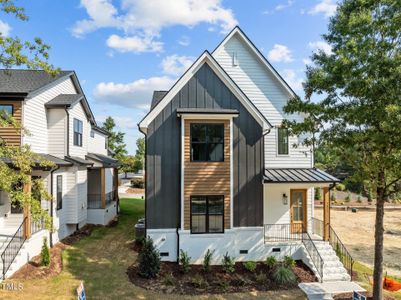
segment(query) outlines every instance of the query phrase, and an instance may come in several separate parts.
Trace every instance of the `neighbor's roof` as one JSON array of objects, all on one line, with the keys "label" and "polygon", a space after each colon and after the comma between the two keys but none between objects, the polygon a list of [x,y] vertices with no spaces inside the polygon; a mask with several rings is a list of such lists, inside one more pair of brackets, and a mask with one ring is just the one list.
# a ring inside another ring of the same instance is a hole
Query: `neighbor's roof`
[{"label": "neighbor's roof", "polygon": [[107,136],[108,136],[111,134],[102,128],[98,126],[94,125],[93,127],[92,125],[92,129],[93,129]]},{"label": "neighbor's roof", "polygon": [[168,92],[169,91],[154,91],[153,94],[151,105],[151,110],[161,101]]},{"label": "neighbor's roof", "polygon": [[119,165],[119,164],[118,160],[108,156],[96,153],[88,153],[86,156],[87,159],[90,159],[100,163],[104,166],[102,167],[118,167]]},{"label": "neighbor's roof", "polygon": [[[43,161],[42,160],[48,161],[53,163],[58,166],[70,166],[73,164],[72,163],[62,159],[49,154],[34,153],[42,159],[38,159],[33,162],[36,164],[36,167],[40,167],[40,165]],[[6,157],[1,157],[0,160],[9,165],[11,165],[14,163],[13,162],[10,158]]]},{"label": "neighbor's roof", "polygon": [[69,107],[79,101],[83,99],[83,95],[79,94],[60,94],[51,100],[46,103],[45,102],[45,106],[49,108],[52,107]]},{"label": "neighbor's roof", "polygon": [[275,168],[273,169],[265,169],[264,178],[264,183],[305,183],[328,183],[339,182],[340,180],[329,174],[321,170],[314,168]]},{"label": "neighbor's roof", "polygon": [[61,78],[69,75],[73,73],[73,71],[60,71],[58,75],[54,76],[54,77],[42,70],[18,70],[12,69],[8,70],[2,69],[0,71],[0,93],[21,94],[28,94],[37,90]]},{"label": "neighbor's roof", "polygon": [[93,162],[83,159],[79,157],[73,156],[65,156],[65,160],[66,160],[75,164],[80,165],[93,165]]}]

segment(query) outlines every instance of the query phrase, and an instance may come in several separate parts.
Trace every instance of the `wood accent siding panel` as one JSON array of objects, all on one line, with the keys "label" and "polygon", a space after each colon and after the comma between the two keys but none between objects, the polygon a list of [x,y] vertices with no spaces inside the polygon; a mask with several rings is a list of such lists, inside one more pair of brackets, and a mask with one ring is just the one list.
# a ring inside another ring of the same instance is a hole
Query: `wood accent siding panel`
[{"label": "wood accent siding panel", "polygon": [[[174,97],[149,126],[146,138],[146,223],[147,229],[176,228],[180,226],[181,204],[181,122],[176,113],[176,108],[216,108],[235,109],[239,110],[239,116],[233,120],[233,196],[234,200],[233,207],[233,219],[234,227],[243,226],[261,226],[263,222],[263,141],[262,128],[258,123],[224,84],[206,63],[204,64]],[[206,175],[208,170],[199,169],[199,174]],[[219,170],[223,176],[226,171]]]},{"label": "wood accent siding panel", "polygon": [[[230,229],[230,205],[231,201],[230,184],[230,163],[231,159],[230,150],[230,120],[185,120],[184,137],[184,229],[189,230],[190,228],[190,197],[196,195],[224,195],[224,229]],[[190,123],[201,123],[224,124],[224,162],[191,162],[190,155]]]},{"label": "wood accent siding panel", "polygon": [[[5,141],[8,145],[13,146],[20,146],[21,144],[21,130],[13,128],[12,126],[7,126],[9,127],[0,127],[0,135],[1,139]],[[22,122],[22,101],[11,101],[1,100],[0,104],[7,105],[13,105],[13,116],[16,121],[21,124]]]}]

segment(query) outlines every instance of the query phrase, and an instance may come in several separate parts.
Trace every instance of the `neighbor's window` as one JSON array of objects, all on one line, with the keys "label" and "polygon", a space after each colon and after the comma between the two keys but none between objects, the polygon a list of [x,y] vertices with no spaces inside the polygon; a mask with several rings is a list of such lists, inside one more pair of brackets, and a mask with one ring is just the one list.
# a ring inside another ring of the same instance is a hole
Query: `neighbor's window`
[{"label": "neighbor's window", "polygon": [[57,201],[57,210],[63,209],[62,208],[62,175],[57,175],[57,189],[56,193]]},{"label": "neighbor's window", "polygon": [[288,155],[289,153],[289,146],[288,129],[286,128],[278,128],[278,154],[281,155]]},{"label": "neighbor's window", "polygon": [[4,105],[0,105],[0,115],[4,117],[11,116],[13,115],[13,105],[9,104],[11,105],[6,104],[8,105],[2,104]]},{"label": "neighbor's window", "polygon": [[198,161],[202,162],[209,161],[220,162],[224,161],[224,124],[191,124],[190,130],[191,132],[191,161]]},{"label": "neighbor's window", "polygon": [[91,130],[90,133],[90,137],[93,138],[95,137],[95,134],[93,130]]},{"label": "neighbor's window", "polygon": [[83,127],[83,125],[82,121],[79,120],[74,118],[73,122],[74,128],[74,145],[77,146],[82,146]]},{"label": "neighbor's window", "polygon": [[224,233],[224,196],[192,196],[190,200],[191,202],[191,233]]}]

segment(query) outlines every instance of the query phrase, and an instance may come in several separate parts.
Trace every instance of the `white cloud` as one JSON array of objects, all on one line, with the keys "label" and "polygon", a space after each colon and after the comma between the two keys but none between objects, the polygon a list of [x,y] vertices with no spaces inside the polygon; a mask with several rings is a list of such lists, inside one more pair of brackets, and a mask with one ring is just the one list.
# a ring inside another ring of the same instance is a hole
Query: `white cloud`
[{"label": "white cloud", "polygon": [[336,0],[320,0],[318,4],[317,4],[312,8],[310,9],[308,13],[314,15],[322,13],[324,14],[326,18],[330,17],[334,15],[336,11],[337,5],[335,1]]},{"label": "white cloud", "polygon": [[127,52],[134,52],[138,53],[145,52],[161,52],[163,49],[163,42],[156,41],[151,38],[146,36],[142,38],[138,36],[126,36],[122,37],[114,34],[108,38],[106,42],[109,47],[122,53]]},{"label": "white cloud", "polygon": [[331,46],[327,43],[323,41],[317,41],[315,42],[309,42],[308,46],[314,51],[322,50],[324,52],[328,55],[330,55],[333,53],[332,50]]},{"label": "white cloud", "polygon": [[312,63],[311,59],[307,58],[305,58],[302,60],[305,65],[310,65]]},{"label": "white cloud", "polygon": [[[130,117],[118,116],[114,116],[111,118],[113,118],[116,124],[117,129],[119,130],[126,131],[131,129],[135,129],[137,126],[136,122],[131,118]],[[97,116],[97,121],[101,123],[105,123],[104,122],[108,116],[104,115],[99,115],[101,116]]]},{"label": "white cloud", "polygon": [[164,73],[167,74],[176,76],[180,75],[188,69],[192,64],[195,59],[194,57],[186,56],[179,56],[175,54],[174,55],[168,56],[164,58],[161,64],[161,68],[162,68]]},{"label": "white cloud", "polygon": [[286,3],[277,5],[275,8],[276,11],[280,11],[292,6],[294,3],[294,1],[292,0],[288,0]]},{"label": "white cloud", "polygon": [[273,48],[273,49],[270,50],[268,54],[268,59],[273,62],[283,62],[287,63],[293,61],[292,55],[290,50],[289,50],[287,46],[278,44],[275,44]]},{"label": "white cloud", "polygon": [[[81,6],[86,9],[89,18],[76,22],[72,30],[73,35],[79,37],[91,32],[100,28],[112,28],[123,31],[126,39],[134,39],[135,43],[138,38],[146,41],[148,45],[155,43],[162,48],[162,44],[158,41],[163,28],[180,25],[180,26],[193,27],[201,23],[206,23],[213,26],[218,26],[222,32],[226,32],[232,29],[238,23],[231,9],[224,8],[220,0],[205,0],[201,1],[185,0],[121,0],[121,7],[120,11],[114,6],[112,0],[81,0]],[[128,46],[125,51],[130,51],[135,52],[143,47],[134,47]]]},{"label": "white cloud", "polygon": [[154,90],[168,90],[173,84],[175,80],[166,76],[160,77],[153,77],[146,79],[141,79],[128,83],[101,82],[94,88],[93,94],[96,101],[126,107],[144,109],[149,108],[152,96]]},{"label": "white cloud", "polygon": [[12,28],[11,27],[9,24],[0,20],[0,36],[1,34],[4,38],[5,37],[9,36],[10,33]]},{"label": "white cloud", "polygon": [[190,38],[187,36],[182,36],[178,41],[178,42],[180,45],[185,47],[190,45]]},{"label": "white cloud", "polygon": [[297,73],[292,69],[285,69],[281,74],[290,87],[296,91],[302,91],[302,87],[303,79],[297,75]]}]

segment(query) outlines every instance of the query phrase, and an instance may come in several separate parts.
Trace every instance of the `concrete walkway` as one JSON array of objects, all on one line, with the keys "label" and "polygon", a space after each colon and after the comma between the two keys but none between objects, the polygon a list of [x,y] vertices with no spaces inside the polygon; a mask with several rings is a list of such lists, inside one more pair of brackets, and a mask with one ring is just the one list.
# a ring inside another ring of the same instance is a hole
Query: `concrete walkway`
[{"label": "concrete walkway", "polygon": [[300,283],[299,288],[307,295],[308,299],[314,299],[318,300],[325,299],[333,299],[333,296],[338,294],[351,293],[355,291],[360,292],[365,292],[367,291],[354,282],[346,281],[339,281],[337,282],[328,282],[320,283],[316,282],[312,283]]}]

